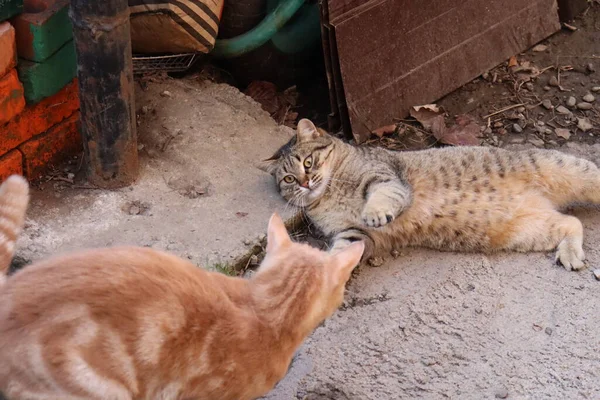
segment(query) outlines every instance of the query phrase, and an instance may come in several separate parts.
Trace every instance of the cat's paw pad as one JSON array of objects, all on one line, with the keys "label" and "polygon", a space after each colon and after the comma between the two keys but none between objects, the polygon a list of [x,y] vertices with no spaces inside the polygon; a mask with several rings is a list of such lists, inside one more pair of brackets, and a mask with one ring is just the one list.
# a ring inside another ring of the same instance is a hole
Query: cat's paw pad
[{"label": "cat's paw pad", "polygon": [[395,217],[391,210],[379,209],[374,209],[366,207],[361,216],[364,224],[369,227],[380,227],[385,225],[393,221]]},{"label": "cat's paw pad", "polygon": [[581,246],[574,243],[567,238],[562,241],[558,246],[555,260],[559,262],[563,265],[563,267],[569,271],[574,270],[582,270],[585,266],[584,259],[585,261],[585,254]]}]

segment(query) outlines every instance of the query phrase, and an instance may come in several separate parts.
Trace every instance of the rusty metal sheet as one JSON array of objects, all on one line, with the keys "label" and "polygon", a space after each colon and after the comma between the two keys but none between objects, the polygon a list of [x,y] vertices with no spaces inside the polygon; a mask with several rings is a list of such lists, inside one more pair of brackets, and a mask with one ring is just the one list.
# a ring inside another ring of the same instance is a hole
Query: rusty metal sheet
[{"label": "rusty metal sheet", "polygon": [[325,22],[333,33],[334,40],[330,40],[329,47],[334,43],[340,68],[337,72],[332,62],[331,76],[340,75],[341,82],[335,85],[338,95],[342,86],[352,133],[357,141],[364,141],[372,130],[389,123],[395,118],[407,116],[410,106],[434,101],[464,84],[513,55],[529,47],[560,29],[556,4],[556,0],[422,0],[418,2],[407,0],[326,0],[321,4],[329,10],[329,20]]}]

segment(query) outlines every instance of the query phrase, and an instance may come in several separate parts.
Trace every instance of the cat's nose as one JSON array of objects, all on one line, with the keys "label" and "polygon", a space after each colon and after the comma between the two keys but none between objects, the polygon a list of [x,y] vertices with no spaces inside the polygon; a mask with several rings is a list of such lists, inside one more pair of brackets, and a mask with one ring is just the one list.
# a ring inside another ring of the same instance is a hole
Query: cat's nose
[{"label": "cat's nose", "polygon": [[309,180],[305,180],[302,184],[301,182],[301,186],[305,188],[309,188]]}]

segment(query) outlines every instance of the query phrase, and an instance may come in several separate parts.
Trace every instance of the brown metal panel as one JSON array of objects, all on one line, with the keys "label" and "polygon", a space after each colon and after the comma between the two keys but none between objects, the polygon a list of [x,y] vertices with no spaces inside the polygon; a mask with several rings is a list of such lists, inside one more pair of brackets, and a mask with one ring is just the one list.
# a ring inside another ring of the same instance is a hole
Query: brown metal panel
[{"label": "brown metal panel", "polygon": [[[390,123],[393,118],[406,116],[410,106],[434,101],[511,56],[525,49],[560,29],[555,0],[526,1],[522,0],[422,0],[418,2],[407,0],[386,0],[382,1],[363,2],[359,10],[349,11],[335,22],[335,34],[344,89],[353,134],[358,141],[366,140],[370,130]],[[329,0],[330,5],[337,0]]]}]

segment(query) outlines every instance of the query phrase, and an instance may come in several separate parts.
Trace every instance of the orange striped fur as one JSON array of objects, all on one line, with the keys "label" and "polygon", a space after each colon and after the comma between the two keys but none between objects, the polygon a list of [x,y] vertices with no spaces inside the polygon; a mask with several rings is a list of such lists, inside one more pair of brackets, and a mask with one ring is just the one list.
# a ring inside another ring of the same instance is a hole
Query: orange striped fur
[{"label": "orange striped fur", "polygon": [[[240,400],[253,399],[265,394],[285,375],[294,353],[305,338],[341,305],[346,283],[362,255],[364,244],[359,242],[334,255],[291,241],[280,218],[275,214],[269,222],[267,254],[257,273],[249,280],[208,272],[172,255],[146,248],[124,247],[83,251],[54,257],[29,266],[10,277],[0,289],[0,389],[8,399],[171,399]],[[0,225],[1,233],[13,239],[16,225],[23,217],[9,217],[15,206],[4,207],[12,197],[23,198],[22,187],[8,182],[3,187],[0,216],[15,223]],[[10,257],[11,246],[0,246],[2,261]]]}]

